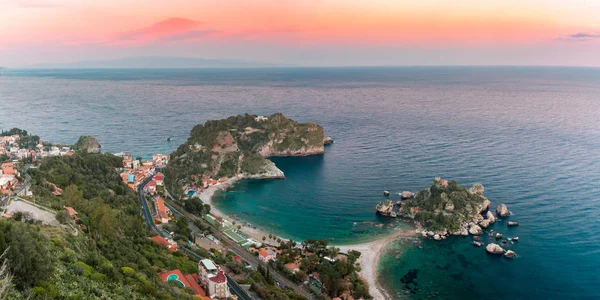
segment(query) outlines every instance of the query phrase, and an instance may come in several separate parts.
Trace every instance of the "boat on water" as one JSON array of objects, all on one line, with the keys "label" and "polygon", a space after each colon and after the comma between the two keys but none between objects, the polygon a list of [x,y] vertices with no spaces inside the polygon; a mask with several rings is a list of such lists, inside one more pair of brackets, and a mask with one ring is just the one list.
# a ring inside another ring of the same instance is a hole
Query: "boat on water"
[{"label": "boat on water", "polygon": [[167,141],[171,141],[171,137],[169,137],[171,136],[167,137]]}]

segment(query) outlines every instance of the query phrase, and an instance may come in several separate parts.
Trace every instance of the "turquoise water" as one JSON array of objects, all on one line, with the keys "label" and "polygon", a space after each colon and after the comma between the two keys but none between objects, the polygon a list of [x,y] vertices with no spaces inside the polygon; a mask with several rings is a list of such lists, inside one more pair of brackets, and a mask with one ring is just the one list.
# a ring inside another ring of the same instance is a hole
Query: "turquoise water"
[{"label": "turquoise water", "polygon": [[179,286],[181,287],[185,287],[185,285],[179,280],[178,275],[174,274],[170,274],[167,278],[167,281],[176,281]]},{"label": "turquoise water", "polygon": [[[217,205],[224,210],[279,235],[292,238],[325,237],[341,243],[372,239],[403,223],[379,218],[372,212],[384,189],[396,192],[426,188],[434,176],[457,179],[464,186],[481,181],[492,204],[506,203],[521,226],[509,230],[500,223],[496,229],[508,236],[519,236],[521,241],[511,247],[520,256],[512,261],[487,255],[482,248],[474,248],[467,238],[456,238],[438,243],[426,241],[422,249],[409,245],[397,245],[403,254],[392,251],[382,259],[381,274],[386,287],[399,297],[406,287],[400,280],[414,274],[415,299],[425,299],[436,291],[442,299],[506,298],[511,299],[592,299],[600,297],[600,245],[594,236],[600,229],[600,107],[600,69],[586,68],[436,67],[416,68],[351,68],[204,70],[148,70],[4,71],[0,79],[0,128],[23,127],[51,141],[73,142],[81,133],[98,136],[105,151],[127,151],[146,157],[155,152],[171,152],[185,139],[193,125],[208,120],[246,112],[263,115],[280,112],[300,121],[319,122],[336,141],[323,156],[274,160],[287,175],[285,180],[244,182],[219,197]],[[174,137],[171,143],[166,142],[167,135]]]}]

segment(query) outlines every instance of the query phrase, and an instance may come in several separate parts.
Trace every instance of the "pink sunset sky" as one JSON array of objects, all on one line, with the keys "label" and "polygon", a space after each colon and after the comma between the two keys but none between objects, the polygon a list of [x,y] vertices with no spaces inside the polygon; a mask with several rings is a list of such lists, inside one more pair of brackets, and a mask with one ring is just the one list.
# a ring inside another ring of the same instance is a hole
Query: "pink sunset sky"
[{"label": "pink sunset sky", "polygon": [[428,0],[412,1],[390,0],[305,0],[301,1],[281,0],[66,0],[0,0],[0,66],[19,67],[35,64],[109,59],[138,56],[174,56],[221,59],[239,59],[305,66],[384,65],[545,65],[600,66],[600,1],[562,0],[466,0],[456,1]]}]

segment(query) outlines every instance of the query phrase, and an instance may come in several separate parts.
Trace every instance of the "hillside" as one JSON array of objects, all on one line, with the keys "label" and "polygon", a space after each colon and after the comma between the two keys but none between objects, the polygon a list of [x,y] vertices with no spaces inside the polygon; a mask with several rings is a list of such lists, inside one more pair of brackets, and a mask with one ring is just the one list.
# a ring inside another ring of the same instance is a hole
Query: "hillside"
[{"label": "hillside", "polygon": [[[0,218],[0,253],[9,248],[5,257],[10,271],[14,276],[8,295],[9,299],[194,299],[187,291],[162,282],[157,275],[161,270],[177,268],[187,273],[197,272],[197,264],[179,253],[171,253],[164,247],[154,243],[148,238],[151,234],[140,215],[140,204],[135,192],[123,184],[116,168],[122,166],[122,160],[110,154],[95,154],[77,153],[71,156],[45,158],[39,167],[29,169],[35,202],[59,211],[56,218],[62,223],[81,227],[75,232],[72,226],[45,226],[28,219],[24,216],[6,220]],[[63,206],[69,206],[78,212],[77,225],[73,224]],[[58,188],[64,190],[61,195],[52,194]]]},{"label": "hillside", "polygon": [[171,156],[171,160],[165,172],[168,184],[173,191],[180,191],[192,185],[202,186],[206,178],[216,179],[226,177],[239,176],[249,178],[280,178],[285,175],[270,161],[265,158],[276,156],[300,156],[320,154],[324,154],[324,130],[320,125],[313,123],[299,123],[286,117],[282,114],[278,113],[268,117],[261,117],[254,115],[233,116],[223,120],[209,121],[202,125],[198,125],[193,128],[187,141],[178,148]]}]

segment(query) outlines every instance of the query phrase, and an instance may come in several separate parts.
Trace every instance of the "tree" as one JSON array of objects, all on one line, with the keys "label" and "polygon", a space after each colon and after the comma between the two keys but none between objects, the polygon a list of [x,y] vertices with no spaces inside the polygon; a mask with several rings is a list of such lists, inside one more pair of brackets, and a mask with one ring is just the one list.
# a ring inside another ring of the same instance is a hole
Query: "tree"
[{"label": "tree", "polygon": [[241,225],[237,225],[237,229],[240,230],[242,226]]},{"label": "tree", "polygon": [[[113,236],[116,232],[117,225],[117,221],[115,217],[112,213],[110,206],[106,204],[98,204],[91,212],[89,218],[90,231],[96,236],[96,238],[104,236]],[[96,199],[91,202],[101,203],[102,199]]]},{"label": "tree", "polygon": [[21,289],[33,286],[37,281],[44,280],[50,276],[54,267],[55,258],[51,256],[46,246],[48,242],[35,229],[33,225],[17,222],[0,221],[0,251],[6,251],[6,259],[10,262],[9,267],[10,272],[14,275],[14,281],[16,286]]},{"label": "tree", "polygon": [[68,212],[63,210],[63,211],[58,212],[55,217],[61,224],[65,224],[69,222],[71,220],[70,216]]},{"label": "tree", "polygon": [[266,238],[264,235],[262,238],[263,242],[267,239]]},{"label": "tree", "polygon": [[191,239],[191,232],[188,225],[189,221],[186,217],[182,216],[176,220],[176,228],[175,232],[179,235],[188,239]]},{"label": "tree", "polygon": [[202,215],[205,207],[202,201],[198,198],[193,197],[184,201],[184,206],[185,210],[195,215]]},{"label": "tree", "polygon": [[65,205],[73,207],[78,207],[82,204],[83,200],[83,191],[80,191],[78,187],[76,185],[72,184],[71,183],[64,191],[62,196],[65,201]]},{"label": "tree", "polygon": [[9,270],[8,266],[7,261],[5,258],[10,247],[6,249],[5,249],[3,253],[0,255],[0,259],[2,262],[0,266],[0,299],[5,299],[5,298],[12,283],[12,279],[13,277]]}]

